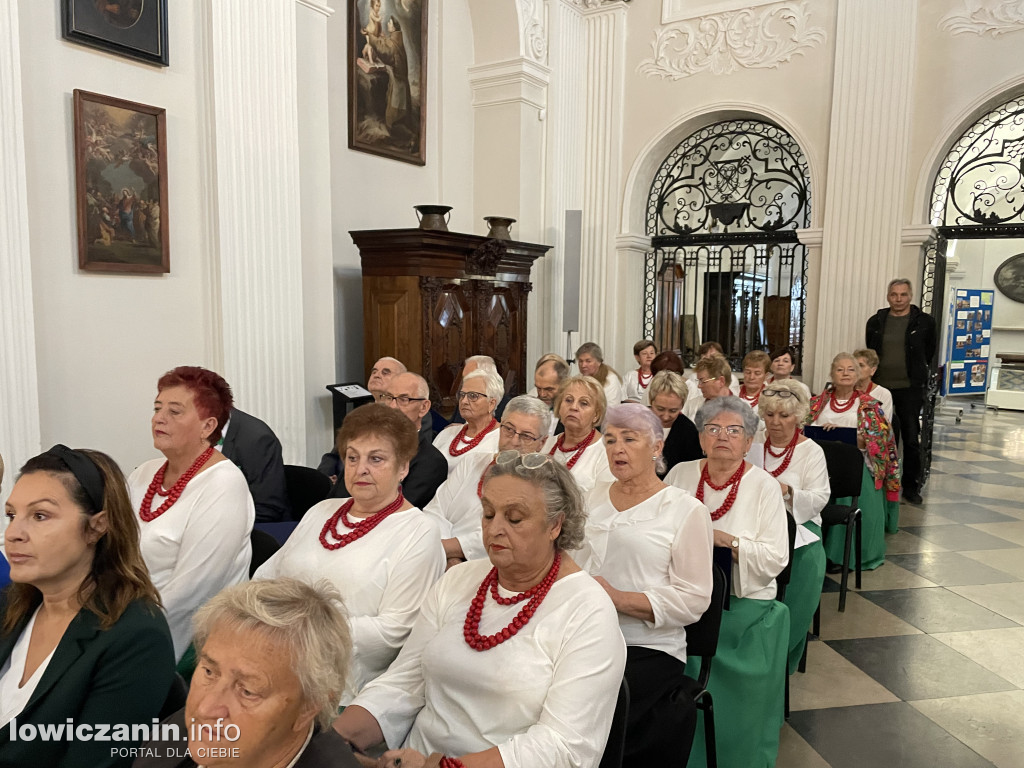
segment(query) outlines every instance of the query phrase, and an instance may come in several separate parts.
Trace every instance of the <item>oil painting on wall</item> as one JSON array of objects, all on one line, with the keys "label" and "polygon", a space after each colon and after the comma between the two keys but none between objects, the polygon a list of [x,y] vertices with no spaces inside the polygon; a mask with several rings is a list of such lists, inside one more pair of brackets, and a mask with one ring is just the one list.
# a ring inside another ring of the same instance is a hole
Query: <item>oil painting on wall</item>
[{"label": "oil painting on wall", "polygon": [[165,110],[75,89],[74,94],[77,218],[78,228],[79,266],[82,270],[139,273],[169,273]]},{"label": "oil painting on wall", "polygon": [[349,0],[348,14],[349,34],[348,54],[349,116],[349,148],[385,156],[414,164],[425,165],[425,125],[427,53],[427,0]]}]

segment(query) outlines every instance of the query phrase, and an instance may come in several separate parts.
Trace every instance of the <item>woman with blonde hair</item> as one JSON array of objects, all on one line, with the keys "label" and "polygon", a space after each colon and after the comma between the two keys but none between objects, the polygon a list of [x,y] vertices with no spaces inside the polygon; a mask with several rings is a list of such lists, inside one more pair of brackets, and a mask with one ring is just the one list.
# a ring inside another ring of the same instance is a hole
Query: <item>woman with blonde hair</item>
[{"label": "woman with blonde hair", "polygon": [[618,405],[625,397],[625,391],[622,380],[618,373],[604,362],[604,356],[601,347],[592,341],[583,344],[576,350],[575,357],[580,375],[592,377],[600,383],[604,391],[606,405]]},{"label": "woman with blonde hair", "polygon": [[682,413],[689,391],[685,381],[680,374],[665,369],[655,374],[649,387],[651,409],[658,418],[662,426],[664,443],[663,454],[665,469],[658,474],[662,476],[679,462],[697,460],[703,457],[699,434],[691,419]]},{"label": "woman with blonde hair", "polygon": [[568,468],[584,493],[588,492],[599,480],[610,481],[614,479],[610,472],[598,428],[604,418],[607,408],[603,389],[597,380],[589,376],[573,376],[563,382],[554,402],[554,412],[564,427],[564,432],[548,439],[543,450]]}]

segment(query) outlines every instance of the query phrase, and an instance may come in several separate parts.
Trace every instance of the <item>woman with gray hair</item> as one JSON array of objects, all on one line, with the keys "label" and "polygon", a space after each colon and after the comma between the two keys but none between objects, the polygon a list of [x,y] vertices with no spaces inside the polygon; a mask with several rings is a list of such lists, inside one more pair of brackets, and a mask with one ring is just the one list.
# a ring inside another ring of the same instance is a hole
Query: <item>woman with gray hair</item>
[{"label": "woman with gray hair", "polygon": [[[198,662],[184,709],[170,715],[164,723],[177,725],[178,740],[153,741],[134,764],[135,768],[186,768],[216,757],[216,765],[255,768],[286,765],[296,768],[316,768],[327,765],[354,768],[360,766],[347,743],[330,728],[344,685],[353,645],[338,593],[327,581],[308,584],[289,578],[251,582],[224,589],[204,605],[193,618]],[[188,738],[188,755],[182,760],[181,736]],[[161,736],[170,737],[169,728],[161,728]]]},{"label": "woman with gray hair", "polygon": [[545,454],[501,452],[482,483],[483,538],[489,560],[473,560],[452,569],[432,588],[406,645],[388,671],[361,692],[335,721],[335,730],[361,750],[385,740],[389,748],[378,765],[420,768],[432,753],[443,753],[440,765],[503,765],[507,768],[598,766],[607,739],[625,662],[625,647],[614,609],[604,590],[565,553],[582,545],[586,515],[582,497],[569,470]]},{"label": "woman with gray hair", "polygon": [[[498,453],[490,454],[477,451],[455,466],[423,511],[436,519],[439,524],[448,567],[463,561],[486,557],[481,530],[481,500],[484,475],[495,462]],[[509,450],[525,453],[537,451],[548,437],[552,415],[550,409],[540,399],[523,395],[510,400],[504,411],[499,430],[498,452]]]},{"label": "woman with gray hair", "polygon": [[697,621],[709,605],[712,589],[712,524],[706,507],[684,491],[662,482],[656,473],[663,443],[661,422],[653,412],[641,404],[624,404],[609,409],[604,425],[604,443],[615,482],[598,484],[586,498],[589,511],[586,541],[578,556],[581,567],[589,571],[607,591],[619,615],[619,624],[627,645],[626,677],[630,692],[624,761],[628,765],[678,764],[684,762],[691,748],[697,717],[696,707],[688,695],[677,699],[674,694],[683,686],[686,657],[686,626]]},{"label": "woman with gray hair", "polygon": [[466,423],[453,423],[442,430],[435,438],[433,444],[442,454],[448,463],[449,476],[458,463],[474,452],[490,455],[497,451],[498,435],[498,422],[494,416],[495,410],[504,395],[504,383],[497,372],[486,367],[480,367],[465,375],[457,395],[459,412]]},{"label": "woman with gray hair", "polygon": [[[732,551],[732,598],[722,620],[719,642],[708,686],[714,698],[718,722],[730,723],[729,738],[718,741],[718,762],[724,766],[762,767],[775,765],[783,716],[783,686],[789,630],[789,609],[776,599],[776,577],[788,562],[788,537],[786,512],[778,482],[768,473],[744,460],[759,426],[759,418],[750,407],[736,396],[718,396],[703,406],[695,417],[706,459],[678,464],[667,474],[666,481],[691,493],[710,510],[715,545]],[[703,728],[698,727],[689,764],[703,766],[705,757]]]},{"label": "woman with gray hair", "polygon": [[821,511],[827,503],[831,493],[825,456],[820,446],[802,434],[801,426],[809,411],[809,401],[804,387],[795,379],[782,379],[766,385],[761,392],[758,409],[766,428],[766,436],[763,442],[755,442],[747,455],[747,461],[771,474],[779,484],[787,510],[797,525],[791,574],[784,601],[790,610],[790,626],[788,668],[790,674],[795,672],[806,644],[807,632],[819,602],[825,570],[825,553],[821,538]]}]

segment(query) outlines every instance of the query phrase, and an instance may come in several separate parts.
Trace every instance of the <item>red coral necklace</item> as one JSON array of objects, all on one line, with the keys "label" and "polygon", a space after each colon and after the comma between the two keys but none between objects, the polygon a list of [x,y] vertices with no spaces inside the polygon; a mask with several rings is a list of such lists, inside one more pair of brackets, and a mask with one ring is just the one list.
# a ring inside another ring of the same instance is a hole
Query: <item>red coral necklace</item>
[{"label": "red coral necklace", "polygon": [[747,396],[745,384],[740,386],[740,397],[744,400],[750,403],[751,407],[757,407],[761,394],[763,391],[763,387],[752,397]]},{"label": "red coral necklace", "polygon": [[839,406],[834,389],[830,393],[830,399],[829,401],[831,410],[835,413],[842,413],[850,410],[857,401],[859,393],[855,388],[844,406]]},{"label": "red coral necklace", "polygon": [[651,372],[645,375],[642,369],[638,369],[638,383],[641,390],[646,390],[650,382],[655,373]]},{"label": "red coral necklace", "polygon": [[564,444],[565,433],[559,436],[556,442],[549,451],[549,455],[554,456],[556,450],[566,454],[575,451],[574,455],[567,461],[566,466],[570,471],[580,458],[585,450],[593,441],[597,433],[597,429],[592,429],[588,435],[573,448],[565,449]]},{"label": "red coral necklace", "polygon": [[[207,462],[214,452],[214,446],[210,445],[179,478],[175,484],[166,492],[161,489],[170,462],[165,462],[155,475],[148,487],[141,504],[139,514],[141,519],[146,522],[150,522],[163,514],[176,502],[189,482]],[[156,510],[151,509],[154,496],[158,495],[168,497]]]},{"label": "red coral necklace", "polygon": [[778,478],[789,466],[795,451],[795,448],[801,434],[801,429],[796,429],[793,437],[789,443],[777,453],[772,449],[771,438],[767,438],[764,444],[763,466],[767,470],[767,458],[769,455],[775,458],[783,458],[782,462],[775,470],[768,470],[773,477]]},{"label": "red coral necklace", "polygon": [[702,469],[699,483],[697,488],[696,497],[699,501],[704,502],[704,489],[705,483],[717,492],[729,488],[727,496],[723,504],[716,510],[711,512],[711,520],[717,520],[726,514],[734,504],[745,469],[745,462],[741,462],[737,471],[721,486],[716,486],[711,480],[706,462]]},{"label": "red coral necklace", "polygon": [[[348,514],[354,505],[354,499],[350,499],[346,502],[327,520],[322,529],[319,539],[321,544],[324,548],[332,551],[343,547],[365,536],[387,518],[401,507],[404,501],[403,493],[400,488],[396,499],[390,504],[368,517],[355,522],[349,519]],[[340,533],[337,526],[339,521],[352,532],[344,534]]]},{"label": "red coral necklace", "polygon": [[482,488],[485,477],[489,469],[496,464],[496,456],[490,462],[484,469],[482,473],[478,482],[477,491],[477,496],[482,499]]},{"label": "red coral necklace", "polygon": [[[499,645],[513,636],[529,622],[551,588],[558,574],[562,555],[556,551],[553,563],[549,571],[542,581],[530,589],[510,598],[501,598],[497,591],[498,579],[497,567],[492,568],[481,584],[468,610],[464,625],[464,637],[468,645],[478,651],[484,651]],[[499,605],[507,606],[516,604],[524,600],[529,601],[506,627],[491,635],[485,636],[480,635],[479,628],[483,608],[488,591]]]},{"label": "red coral necklace", "polygon": [[498,425],[497,420],[492,417],[490,423],[473,438],[467,442],[463,448],[462,444],[469,427],[468,423],[464,425],[454,438],[451,443],[448,450],[449,454],[454,457],[463,455],[477,446],[486,435],[495,429]]}]

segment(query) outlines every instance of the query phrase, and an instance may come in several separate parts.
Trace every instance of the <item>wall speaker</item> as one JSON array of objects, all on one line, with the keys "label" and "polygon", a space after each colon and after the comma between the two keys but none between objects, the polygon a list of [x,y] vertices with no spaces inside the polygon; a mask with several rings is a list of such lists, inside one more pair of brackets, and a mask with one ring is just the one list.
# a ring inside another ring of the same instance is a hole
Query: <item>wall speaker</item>
[{"label": "wall speaker", "polygon": [[582,210],[566,210],[564,227],[563,272],[563,333],[579,331],[581,249],[582,229]]}]

